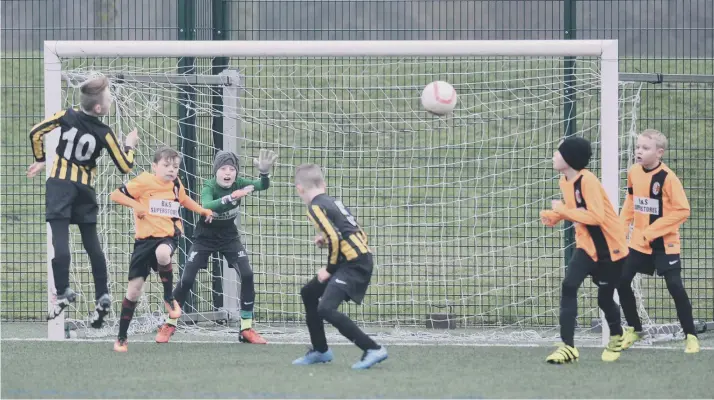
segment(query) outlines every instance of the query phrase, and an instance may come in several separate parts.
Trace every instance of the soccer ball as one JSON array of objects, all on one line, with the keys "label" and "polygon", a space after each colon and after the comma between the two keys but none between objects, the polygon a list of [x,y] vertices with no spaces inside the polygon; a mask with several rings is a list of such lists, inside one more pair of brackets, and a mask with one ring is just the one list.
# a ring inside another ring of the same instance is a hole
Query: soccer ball
[{"label": "soccer ball", "polygon": [[432,114],[441,115],[445,115],[451,113],[455,108],[457,101],[457,93],[451,84],[443,81],[435,81],[428,84],[423,90],[421,96],[421,102],[424,109]]}]

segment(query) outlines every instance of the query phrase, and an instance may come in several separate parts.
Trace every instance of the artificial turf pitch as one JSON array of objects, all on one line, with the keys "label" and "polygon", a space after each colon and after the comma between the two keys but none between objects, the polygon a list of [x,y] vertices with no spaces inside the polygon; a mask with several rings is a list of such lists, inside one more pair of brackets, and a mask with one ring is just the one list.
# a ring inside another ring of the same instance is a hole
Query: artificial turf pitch
[{"label": "artificial turf pitch", "polygon": [[305,345],[273,344],[262,346],[234,343],[181,343],[179,333],[173,343],[162,345],[149,342],[130,342],[128,354],[113,353],[111,340],[53,342],[38,340],[3,340],[1,344],[1,398],[377,398],[693,398],[711,398],[714,393],[711,371],[714,364],[714,352],[707,346],[712,340],[703,337],[701,353],[693,355],[683,354],[683,343],[677,341],[671,349],[644,347],[629,349],[615,364],[600,361],[601,348],[581,348],[581,359],[577,364],[556,366],[543,362],[551,347],[447,346],[389,346],[389,359],[367,371],[354,371],[349,368],[362,354],[353,346],[334,346],[335,358],[332,363],[313,366],[292,366],[291,361],[305,353]]}]

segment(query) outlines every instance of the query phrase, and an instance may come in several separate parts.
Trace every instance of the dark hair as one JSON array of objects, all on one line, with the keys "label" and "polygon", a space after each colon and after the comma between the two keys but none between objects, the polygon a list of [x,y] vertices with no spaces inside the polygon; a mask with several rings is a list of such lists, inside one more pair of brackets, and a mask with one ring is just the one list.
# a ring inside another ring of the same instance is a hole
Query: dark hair
[{"label": "dark hair", "polygon": [[153,161],[154,165],[155,164],[162,160],[173,160],[178,158],[180,162],[182,158],[181,154],[176,150],[168,146],[162,146],[156,150]]},{"label": "dark hair", "polygon": [[94,113],[94,108],[97,104],[101,104],[103,101],[103,96],[104,92],[109,85],[109,79],[105,76],[100,76],[88,80],[83,83],[80,88],[81,95],[80,96],[80,103],[81,109],[85,111],[85,112]]}]

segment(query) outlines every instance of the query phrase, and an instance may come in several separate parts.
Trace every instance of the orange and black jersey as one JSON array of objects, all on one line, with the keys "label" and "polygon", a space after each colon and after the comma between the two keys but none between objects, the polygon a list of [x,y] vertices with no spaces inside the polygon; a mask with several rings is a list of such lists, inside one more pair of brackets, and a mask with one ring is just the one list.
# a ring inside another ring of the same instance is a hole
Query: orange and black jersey
[{"label": "orange and black jersey", "polygon": [[660,163],[657,167],[651,170],[647,170],[640,164],[634,165],[628,173],[627,188],[627,194],[620,217],[626,228],[634,221],[634,225],[630,240],[630,247],[645,254],[651,254],[653,250],[663,250],[668,254],[680,254],[680,243],[679,226],[690,216],[690,207],[683,187],[677,176],[664,163]]},{"label": "orange and black jersey", "polygon": [[323,193],[314,198],[308,208],[308,216],[318,230],[324,236],[329,250],[327,272],[334,273],[341,263],[354,260],[360,256],[370,252],[367,236],[348,209],[344,206],[342,202]]},{"label": "orange and black jersey", "polygon": [[183,225],[180,213],[180,206],[185,207],[192,211],[203,214],[210,213],[189,197],[179,178],[167,182],[148,172],[144,172],[137,177],[131,180],[111,194],[111,199],[120,204],[131,207],[136,206],[135,202],[142,208],[147,211],[143,218],[138,218],[135,211],[135,239],[155,238],[178,237],[183,233]]},{"label": "orange and black jersey", "polygon": [[564,205],[553,210],[562,218],[575,223],[576,247],[585,251],[594,261],[607,260],[617,261],[625,257],[629,252],[627,245],[625,230],[601,183],[593,173],[584,168],[570,182],[563,176],[560,180],[559,185],[564,197]]},{"label": "orange and black jersey", "polygon": [[67,180],[91,186],[96,174],[97,160],[100,156],[102,148],[106,148],[118,169],[123,173],[129,173],[133,167],[134,157],[134,151],[130,149],[125,152],[120,148],[117,138],[110,127],[105,124],[98,118],[70,108],[57,113],[33,127],[30,132],[30,139],[34,157],[37,162],[45,162],[44,136],[57,127],[61,128],[60,137],[56,150],[56,156],[50,171],[50,177]]}]

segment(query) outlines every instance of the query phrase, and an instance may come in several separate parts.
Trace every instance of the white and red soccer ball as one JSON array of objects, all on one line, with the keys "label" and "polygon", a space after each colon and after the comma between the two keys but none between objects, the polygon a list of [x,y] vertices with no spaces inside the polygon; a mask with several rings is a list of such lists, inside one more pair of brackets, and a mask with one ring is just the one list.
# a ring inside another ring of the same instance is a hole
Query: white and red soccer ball
[{"label": "white and red soccer ball", "polygon": [[424,109],[433,114],[442,116],[451,113],[455,108],[457,101],[457,95],[456,91],[452,85],[443,81],[435,81],[428,84],[423,90],[421,96],[421,102]]}]

